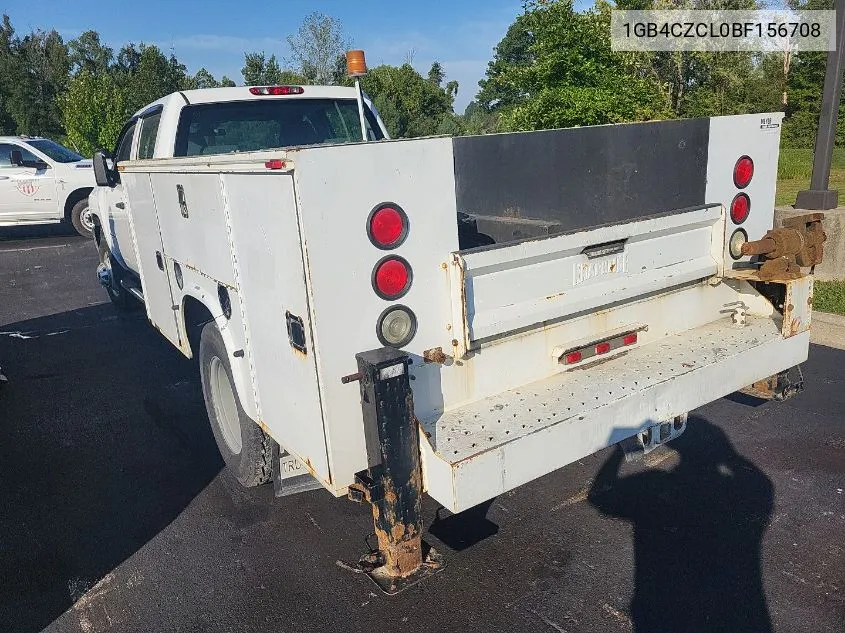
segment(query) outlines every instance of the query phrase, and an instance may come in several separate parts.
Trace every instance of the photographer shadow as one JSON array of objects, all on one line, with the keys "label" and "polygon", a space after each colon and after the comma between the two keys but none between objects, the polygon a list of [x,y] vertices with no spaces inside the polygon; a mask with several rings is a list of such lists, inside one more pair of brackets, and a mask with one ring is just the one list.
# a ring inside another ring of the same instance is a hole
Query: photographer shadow
[{"label": "photographer shadow", "polygon": [[737,453],[722,430],[703,419],[691,417],[688,431],[671,445],[680,455],[680,463],[671,471],[650,470],[620,477],[619,470],[625,458],[618,447],[601,468],[589,492],[588,501],[605,515],[629,521],[634,526],[635,588],[630,611],[636,632],[742,631],[746,633],[773,631],[761,576],[761,542],[773,508],[773,485],[767,476],[752,463]]}]

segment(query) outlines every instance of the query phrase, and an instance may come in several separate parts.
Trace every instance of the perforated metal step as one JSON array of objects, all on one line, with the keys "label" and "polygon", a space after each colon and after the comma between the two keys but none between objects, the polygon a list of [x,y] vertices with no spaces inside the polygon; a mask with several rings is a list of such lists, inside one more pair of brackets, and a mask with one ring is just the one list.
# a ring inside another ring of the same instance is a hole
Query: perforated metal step
[{"label": "perforated metal step", "polygon": [[807,341],[805,334],[783,340],[778,323],[769,318],[749,318],[747,326],[739,329],[727,318],[632,350],[596,366],[569,371],[456,409],[423,423],[429,442],[422,441],[428,491],[443,504],[457,511],[483,501],[637,433],[648,426],[686,412],[806,359]]}]

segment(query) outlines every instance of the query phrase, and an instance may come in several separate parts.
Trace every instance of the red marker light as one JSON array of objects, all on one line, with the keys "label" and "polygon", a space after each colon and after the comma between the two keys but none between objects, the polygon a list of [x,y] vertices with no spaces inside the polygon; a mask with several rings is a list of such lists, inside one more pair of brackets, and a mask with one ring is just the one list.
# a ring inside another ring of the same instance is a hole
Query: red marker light
[{"label": "red marker light", "polygon": [[603,342],[595,345],[595,354],[604,354],[609,352],[611,348],[610,342]]},{"label": "red marker light", "polygon": [[743,223],[748,218],[750,211],[750,199],[748,195],[741,192],[735,196],[731,204],[730,212],[731,220],[738,225]]},{"label": "red marker light", "polygon": [[249,88],[251,94],[259,96],[266,96],[270,95],[275,96],[304,94],[304,88],[300,86],[254,86]]},{"label": "red marker light", "polygon": [[734,169],[734,182],[735,186],[741,189],[746,187],[752,179],[754,172],[754,164],[752,159],[746,155],[738,159]]},{"label": "red marker light", "polygon": [[400,257],[388,256],[377,263],[373,273],[372,284],[375,291],[382,299],[393,300],[405,295],[411,286],[412,278],[412,271],[407,261]]},{"label": "red marker light", "polygon": [[370,214],[368,221],[368,235],[372,244],[378,248],[385,250],[396,248],[403,242],[407,236],[409,228],[407,214],[397,205],[386,203],[375,208]]},{"label": "red marker light", "polygon": [[623,339],[623,345],[628,346],[637,343],[638,339],[638,334],[635,332],[625,336]]},{"label": "red marker light", "polygon": [[566,355],[564,359],[566,364],[573,364],[581,361],[583,357],[582,353],[579,351],[574,351]]},{"label": "red marker light", "polygon": [[285,161],[278,159],[272,159],[265,162],[265,168],[272,170],[278,170],[285,169],[286,165]]}]

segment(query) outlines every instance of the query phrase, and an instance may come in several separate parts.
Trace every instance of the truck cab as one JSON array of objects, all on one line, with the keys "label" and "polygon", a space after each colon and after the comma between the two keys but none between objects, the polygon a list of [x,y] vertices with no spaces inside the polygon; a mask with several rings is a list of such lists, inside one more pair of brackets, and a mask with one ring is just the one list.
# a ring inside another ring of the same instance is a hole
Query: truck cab
[{"label": "truck cab", "polygon": [[88,197],[94,186],[92,163],[73,151],[47,138],[20,136],[1,136],[0,141],[0,226],[16,226],[67,221],[81,235],[89,237],[93,234],[93,225],[88,203]]},{"label": "truck cab", "polygon": [[[91,197],[91,215],[94,233],[110,283],[109,294],[120,305],[134,296],[141,299],[139,263],[130,218],[130,200],[120,176],[121,166],[131,161],[180,157],[240,154],[281,147],[321,144],[336,144],[362,140],[356,89],[336,86],[254,86],[190,90],[170,94],[135,113],[122,128],[114,149],[107,158],[111,176],[105,186],[98,186]],[[367,140],[381,140],[389,137],[385,127],[370,99],[362,94],[366,115]]]}]

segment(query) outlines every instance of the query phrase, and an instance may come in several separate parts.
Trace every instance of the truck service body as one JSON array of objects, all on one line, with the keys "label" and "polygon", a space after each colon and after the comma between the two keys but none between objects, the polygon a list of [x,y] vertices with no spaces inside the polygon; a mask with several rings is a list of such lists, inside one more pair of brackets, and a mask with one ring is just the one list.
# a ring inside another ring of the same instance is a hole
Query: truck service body
[{"label": "truck service body", "polygon": [[[198,116],[222,105],[233,111],[256,104],[355,103],[355,89],[306,86],[288,94],[264,94],[244,87],[172,94],[142,111],[128,123],[109,186],[100,186],[91,197],[103,250],[114,254],[126,288],[144,300],[149,321],[187,357],[198,355],[200,325],[213,324],[225,345],[233,394],[241,411],[301,463],[322,486],[339,496],[358,489],[363,473],[378,466],[388,450],[363,418],[357,354],[384,347],[400,347],[409,364],[381,370],[383,379],[408,374],[419,438],[421,488],[452,512],[462,511],[615,443],[634,441],[644,451],[683,432],[689,410],[799,365],[808,355],[813,276],[807,272],[762,280],[759,260],[740,254],[741,243],[762,238],[772,226],[781,114],[747,115],[470,137],[390,140],[370,101],[364,99],[370,138],[363,142],[359,125],[344,138],[319,138],[253,150],[235,142],[235,125],[214,117],[213,142],[188,149],[199,137]],[[205,385],[209,415],[228,391]],[[298,111],[291,121],[313,127],[316,117]]]},{"label": "truck service body", "polygon": [[91,161],[85,160],[79,155],[47,138],[20,136],[0,136],[0,226],[18,226],[66,221],[83,236],[90,237],[93,226],[88,207],[88,197],[95,185]]}]

